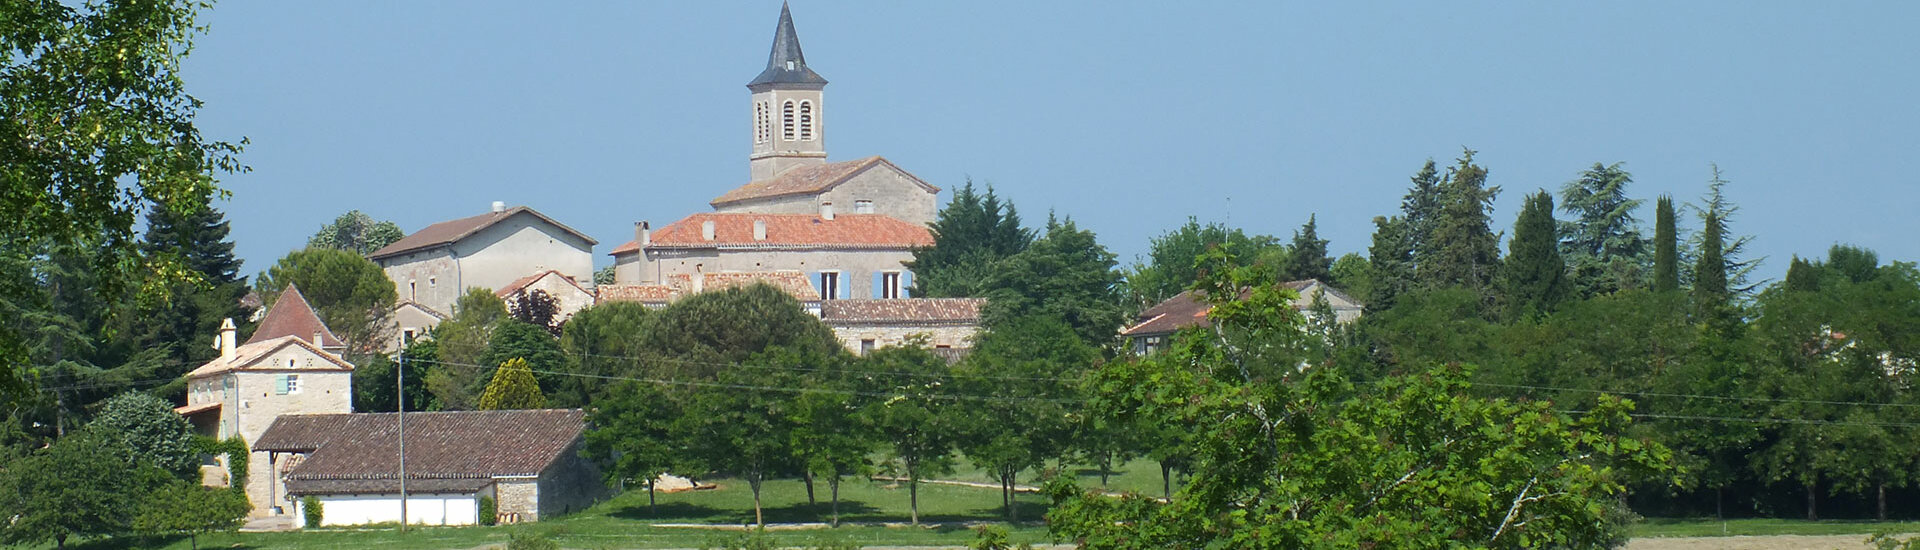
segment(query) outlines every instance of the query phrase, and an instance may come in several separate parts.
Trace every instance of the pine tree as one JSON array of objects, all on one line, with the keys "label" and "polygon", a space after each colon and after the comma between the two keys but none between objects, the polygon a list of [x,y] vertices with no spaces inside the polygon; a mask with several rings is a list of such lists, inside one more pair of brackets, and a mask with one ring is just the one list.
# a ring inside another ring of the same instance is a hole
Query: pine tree
[{"label": "pine tree", "polygon": [[1790,261],[1784,286],[1790,291],[1809,292],[1818,291],[1820,287],[1819,281],[1820,273],[1820,268],[1812,262],[1794,256]]},{"label": "pine tree", "polygon": [[1573,283],[1583,296],[1601,295],[1639,286],[1643,272],[1645,245],[1633,213],[1644,201],[1628,198],[1626,190],[1632,179],[1621,163],[1606,165],[1597,163],[1566,184],[1561,191],[1562,211],[1574,216],[1573,220],[1561,222],[1562,254],[1573,267]]},{"label": "pine tree", "polygon": [[1366,297],[1367,310],[1375,312],[1391,309],[1401,295],[1413,288],[1415,284],[1415,266],[1413,260],[1413,247],[1408,235],[1408,223],[1402,218],[1374,217],[1375,229],[1369,251],[1369,260],[1371,280],[1370,291]]},{"label": "pine tree", "polygon": [[1732,236],[1728,230],[1732,217],[1738,212],[1738,207],[1725,198],[1724,187],[1727,183],[1717,165],[1713,165],[1707,194],[1703,199],[1704,206],[1695,207],[1696,212],[1702,218],[1702,231],[1695,237],[1694,248],[1697,252],[1693,278],[1695,302],[1702,307],[1723,308],[1732,306],[1753,292],[1758,284],[1749,282],[1750,275],[1759,265],[1761,259],[1741,259],[1743,253],[1752,236]]},{"label": "pine tree", "polygon": [[1473,163],[1474,151],[1468,149],[1449,171],[1441,187],[1443,203],[1427,243],[1416,243],[1417,273],[1422,283],[1436,287],[1460,287],[1476,291],[1486,303],[1493,299],[1492,284],[1498,268],[1499,256],[1496,237],[1490,227],[1490,208],[1500,188],[1485,186],[1487,170]]},{"label": "pine tree", "polygon": [[144,348],[168,347],[168,359],[174,360],[179,371],[165,374],[175,375],[218,354],[204,342],[218,330],[223,319],[231,318],[244,325],[252,313],[240,300],[248,291],[246,277],[239,275],[242,262],[234,256],[229,223],[219,210],[209,207],[182,215],[157,207],[150,210],[144,246],[150,254],[175,256],[202,279],[202,284],[183,283],[172,285],[170,299],[143,313],[143,334],[137,335],[138,346]]},{"label": "pine tree", "polygon": [[1724,255],[1724,236],[1725,224],[1717,210],[1710,209],[1702,213],[1702,231],[1692,278],[1693,284],[1692,294],[1696,309],[1704,319],[1727,307],[1729,303],[1727,262]]},{"label": "pine tree", "polygon": [[1508,320],[1550,312],[1567,295],[1566,267],[1558,249],[1560,241],[1553,215],[1553,199],[1547,192],[1542,191],[1528,196],[1516,222],[1503,272],[1503,284],[1505,292]]},{"label": "pine tree", "polygon": [[1318,238],[1316,217],[1310,214],[1309,220],[1294,235],[1286,268],[1282,277],[1288,280],[1316,279],[1325,282],[1331,282],[1331,268],[1332,260],[1327,253],[1327,240]]},{"label": "pine tree", "polygon": [[1018,212],[1012,204],[1001,202],[990,185],[984,195],[977,194],[971,180],[955,191],[953,197],[929,226],[935,240],[934,246],[915,249],[913,260],[905,264],[913,273],[912,293],[917,296],[934,297],[965,297],[978,296],[986,291],[985,280],[994,271],[993,264],[1025,249],[1034,239],[1033,231],[1022,228]]},{"label": "pine tree", "polygon": [[1418,172],[1410,178],[1412,185],[1402,201],[1402,217],[1405,237],[1416,261],[1421,260],[1426,252],[1444,203],[1442,186],[1443,181],[1434,161],[1429,157]]},{"label": "pine tree", "polygon": [[541,409],[546,407],[546,400],[525,359],[514,358],[501,363],[479,400],[479,409],[485,410]]},{"label": "pine tree", "polygon": [[1655,292],[1671,292],[1679,289],[1678,242],[1674,205],[1670,196],[1663,195],[1657,200],[1654,244],[1655,245],[1652,287]]}]

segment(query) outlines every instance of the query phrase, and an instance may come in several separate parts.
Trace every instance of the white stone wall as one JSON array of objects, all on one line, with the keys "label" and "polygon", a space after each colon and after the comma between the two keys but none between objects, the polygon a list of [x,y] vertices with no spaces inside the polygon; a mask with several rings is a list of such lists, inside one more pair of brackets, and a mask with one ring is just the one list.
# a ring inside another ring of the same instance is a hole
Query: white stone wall
[{"label": "white stone wall", "polygon": [[[591,246],[578,237],[559,229],[528,213],[522,213],[497,223],[458,242],[453,247],[459,270],[462,289],[471,288],[500,289],[522,277],[552,268],[580,281],[592,281],[592,259]],[[445,308],[427,304],[451,315],[452,303]]]},{"label": "white stone wall", "polygon": [[[289,414],[351,413],[351,373],[346,371],[250,370],[227,374],[237,382],[230,401],[222,404],[222,438],[237,434],[250,445],[260,437],[277,417]],[[253,516],[269,515],[272,506],[287,506],[282,479],[272,474],[268,452],[253,452],[250,459],[246,491],[254,505]],[[290,359],[298,366],[308,366],[323,360],[305,348],[289,345],[268,358],[266,364],[283,365]],[[283,374],[294,374],[300,377],[299,391],[287,394],[276,394],[276,377]]]},{"label": "white stone wall", "polygon": [[913,258],[907,249],[781,250],[721,250],[707,249],[685,250],[649,250],[652,261],[640,263],[641,280],[620,280],[621,284],[657,284],[675,275],[709,272],[742,271],[796,270],[805,274],[818,290],[818,272],[838,270],[846,298],[859,299],[874,298],[874,273],[891,271],[906,272],[905,263]]},{"label": "white stone wall", "polygon": [[932,347],[969,348],[973,347],[972,339],[978,331],[978,327],[955,325],[921,326],[875,325],[836,325],[829,323],[835,335],[848,350],[857,354],[862,353],[865,340],[872,340],[874,349],[901,345],[916,335],[928,337],[927,346]]},{"label": "white stone wall", "polygon": [[451,315],[452,307],[464,288],[461,283],[458,262],[453,258],[451,249],[439,248],[425,251],[417,251],[393,257],[383,258],[380,262],[389,279],[395,284],[398,298],[404,301],[412,301]]}]

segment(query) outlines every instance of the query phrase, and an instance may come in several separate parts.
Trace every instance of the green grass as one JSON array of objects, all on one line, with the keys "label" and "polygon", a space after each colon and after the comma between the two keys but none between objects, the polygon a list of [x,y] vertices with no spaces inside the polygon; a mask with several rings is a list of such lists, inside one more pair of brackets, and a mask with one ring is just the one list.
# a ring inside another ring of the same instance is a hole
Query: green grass
[{"label": "green grass", "polygon": [[1868,534],[1880,531],[1889,531],[1905,533],[1920,532],[1920,522],[1849,520],[1812,521],[1781,519],[1738,519],[1724,520],[1702,519],[1648,518],[1630,530],[1634,538],[1659,537],[1701,537],[1731,535],[1837,535],[1858,534],[1864,539]]}]

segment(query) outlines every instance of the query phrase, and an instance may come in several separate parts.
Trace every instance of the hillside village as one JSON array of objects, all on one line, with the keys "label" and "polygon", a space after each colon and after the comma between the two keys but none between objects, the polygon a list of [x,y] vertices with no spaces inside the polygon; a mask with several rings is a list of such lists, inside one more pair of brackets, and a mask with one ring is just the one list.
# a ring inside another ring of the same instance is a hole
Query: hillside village
[{"label": "hillside village", "polygon": [[[840,529],[842,484],[892,500],[849,507],[870,526],[923,523],[922,486],[998,492],[999,504],[958,514],[972,524],[1004,521],[1021,538],[1123,548],[1245,546],[1244,535],[1279,548],[1388,541],[1422,548],[1470,539],[1478,547],[1618,546],[1640,516],[1774,515],[1780,508],[1884,519],[1920,512],[1920,484],[1902,472],[1920,459],[1907,413],[1920,399],[1909,383],[1920,360],[1920,269],[1841,244],[1821,258],[1792,258],[1784,281],[1755,281],[1717,166],[1686,240],[1671,196],[1656,199],[1651,235],[1643,231],[1622,165],[1594,164],[1557,193],[1533,192],[1509,230],[1496,231],[1486,170],[1468,148],[1450,166],[1427,160],[1363,251],[1334,257],[1311,216],[1288,240],[1192,219],[1152,240],[1149,254],[1127,266],[1069,216],[1030,226],[990,187],[927,181],[872,151],[848,160],[827,153],[827,79],[808,65],[791,9],[781,6],[765,67],[748,82],[746,180],[676,220],[633,220],[632,233],[604,243],[529,204],[476,204],[475,214],[407,231],[352,211],[251,280],[241,274],[221,212],[151,206],[139,257],[195,275],[120,287],[94,256],[109,248],[48,241],[21,258],[39,297],[2,303],[35,336],[19,346],[34,367],[10,399],[0,458],[0,542],[116,544],[209,533],[482,526],[646,518],[703,513],[719,494],[751,505],[700,521]],[[100,502],[48,500],[77,490]],[[662,494],[682,505],[659,516]],[[980,527],[976,542],[1007,534]]]}]

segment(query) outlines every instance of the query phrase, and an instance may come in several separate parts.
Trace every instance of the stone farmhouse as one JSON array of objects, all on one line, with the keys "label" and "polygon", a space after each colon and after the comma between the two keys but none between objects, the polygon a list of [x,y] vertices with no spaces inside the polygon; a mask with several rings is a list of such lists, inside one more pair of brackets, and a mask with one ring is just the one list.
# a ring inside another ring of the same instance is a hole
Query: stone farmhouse
[{"label": "stone farmhouse", "polygon": [[[352,412],[352,373],[355,367],[333,352],[341,347],[339,340],[324,326],[297,288],[290,285],[271,307],[248,342],[236,346],[236,330],[230,319],[224,322],[215,342],[222,355],[188,373],[188,403],[175,411],[187,418],[197,433],[222,439],[238,436],[247,442],[257,442],[278,417],[291,414],[344,413]],[[256,517],[284,514],[291,502],[281,479],[276,475],[284,464],[276,464],[272,455],[255,447],[251,453],[245,487]],[[230,486],[225,459],[202,466],[203,483],[215,486]]]},{"label": "stone farmhouse", "polygon": [[[472,525],[479,522],[481,497],[494,499],[500,523],[529,522],[585,509],[609,494],[595,465],[579,456],[585,424],[584,411],[573,409],[407,413],[405,421],[407,523],[433,525]],[[285,466],[285,489],[294,499],[293,516],[304,523],[303,498],[314,497],[322,506],[322,526],[397,523],[401,520],[399,431],[401,419],[392,413],[286,415],[277,419],[254,446],[256,453],[266,453]]]},{"label": "stone farmhouse", "polygon": [[[1205,294],[1190,290],[1185,291],[1154,306],[1139,314],[1134,324],[1122,329],[1121,334],[1135,354],[1149,354],[1165,348],[1173,334],[1184,328],[1210,326],[1208,315],[1211,308],[1205,300]],[[1315,296],[1324,296],[1333,312],[1336,322],[1343,324],[1352,322],[1362,316],[1364,305],[1345,293],[1315,279],[1282,283],[1299,294],[1292,304],[1295,309],[1313,315],[1311,308]]]},{"label": "stone farmhouse", "polygon": [[449,314],[460,295],[470,288],[503,289],[528,276],[553,271],[577,281],[592,281],[592,249],[598,241],[526,206],[509,208],[497,201],[488,213],[432,224],[370,254],[368,258],[380,266],[394,283],[403,309],[409,304],[417,306],[397,315],[399,341],[410,340],[409,331],[419,335]]}]

